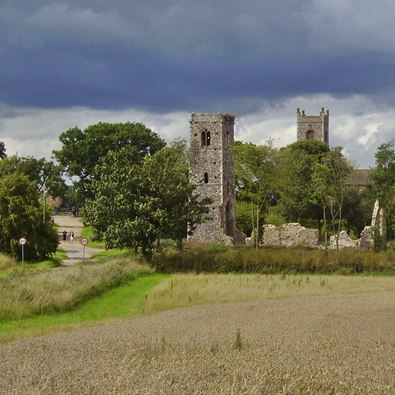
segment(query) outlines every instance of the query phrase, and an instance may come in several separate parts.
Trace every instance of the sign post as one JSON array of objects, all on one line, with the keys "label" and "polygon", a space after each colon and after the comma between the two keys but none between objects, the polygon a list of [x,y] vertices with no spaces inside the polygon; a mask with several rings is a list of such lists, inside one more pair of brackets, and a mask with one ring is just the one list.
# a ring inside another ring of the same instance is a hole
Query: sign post
[{"label": "sign post", "polygon": [[18,242],[21,247],[21,252],[22,264],[24,264],[24,245],[25,245],[27,241],[25,237],[21,237],[18,241]]},{"label": "sign post", "polygon": [[83,259],[85,262],[85,252],[86,246],[88,243],[88,239],[84,238],[82,240],[81,238],[81,243],[83,246]]}]

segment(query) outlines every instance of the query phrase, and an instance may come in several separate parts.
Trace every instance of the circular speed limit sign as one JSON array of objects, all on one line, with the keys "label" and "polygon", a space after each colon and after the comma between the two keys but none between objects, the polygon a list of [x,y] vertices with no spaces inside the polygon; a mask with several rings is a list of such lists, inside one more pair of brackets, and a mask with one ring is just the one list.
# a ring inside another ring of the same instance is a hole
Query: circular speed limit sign
[{"label": "circular speed limit sign", "polygon": [[84,238],[82,240],[81,238],[81,243],[84,247],[85,246],[88,244],[88,239]]},{"label": "circular speed limit sign", "polygon": [[22,237],[18,240],[18,241],[21,246],[25,245],[27,241],[26,238]]}]

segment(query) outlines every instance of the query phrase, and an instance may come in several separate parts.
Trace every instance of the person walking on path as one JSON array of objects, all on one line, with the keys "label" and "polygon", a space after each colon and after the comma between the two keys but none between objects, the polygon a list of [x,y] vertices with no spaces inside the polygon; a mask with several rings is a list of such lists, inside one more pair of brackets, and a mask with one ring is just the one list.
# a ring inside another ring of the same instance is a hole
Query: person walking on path
[{"label": "person walking on path", "polygon": [[74,238],[74,232],[72,231],[71,230],[69,238],[70,242],[73,242]]}]

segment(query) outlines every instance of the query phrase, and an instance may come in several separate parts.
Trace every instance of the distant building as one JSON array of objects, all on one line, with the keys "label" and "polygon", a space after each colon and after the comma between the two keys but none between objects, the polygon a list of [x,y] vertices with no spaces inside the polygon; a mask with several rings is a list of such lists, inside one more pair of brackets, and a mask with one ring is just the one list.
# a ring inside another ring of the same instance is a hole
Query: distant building
[{"label": "distant building", "polygon": [[317,140],[322,141],[329,145],[329,110],[325,111],[322,107],[320,114],[316,116],[306,115],[304,110],[300,111],[299,107],[297,110],[297,140]]}]

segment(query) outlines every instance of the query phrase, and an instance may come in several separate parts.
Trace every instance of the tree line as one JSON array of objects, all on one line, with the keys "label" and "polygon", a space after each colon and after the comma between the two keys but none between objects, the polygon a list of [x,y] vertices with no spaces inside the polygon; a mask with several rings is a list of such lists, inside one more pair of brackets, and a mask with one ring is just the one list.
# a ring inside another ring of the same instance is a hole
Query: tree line
[{"label": "tree line", "polygon": [[[22,236],[28,237],[25,257],[30,260],[43,259],[57,251],[57,235],[46,200],[48,196],[61,202],[61,207],[81,212],[84,222],[92,226],[98,238],[105,241],[107,248],[124,247],[140,249],[145,255],[151,255],[156,241],[162,238],[174,239],[181,250],[183,240],[196,226],[207,218],[209,199],[202,200],[194,193],[196,186],[189,182],[188,151],[185,141],[177,140],[168,145],[159,135],[140,123],[99,123],[82,130],[75,126],[60,134],[61,149],[53,151],[53,160],[38,159],[31,157],[7,156],[5,144],[0,141],[0,223],[2,230],[0,237],[0,251],[14,255],[19,254],[18,239]],[[393,143],[382,144],[377,150],[375,167],[370,171],[370,184],[361,190],[351,186],[349,181],[353,168],[339,147],[331,148],[323,142],[308,140],[296,142],[278,150],[270,141],[261,145],[236,142],[232,148],[237,190],[237,217],[239,229],[252,236],[258,246],[264,223],[298,222],[303,225],[318,228],[324,244],[330,235],[338,235],[343,228],[357,236],[370,219],[374,201],[377,197],[385,211],[389,238],[393,239],[394,223],[395,152]],[[70,177],[72,184],[65,184],[64,176]]]}]

